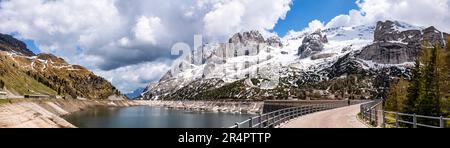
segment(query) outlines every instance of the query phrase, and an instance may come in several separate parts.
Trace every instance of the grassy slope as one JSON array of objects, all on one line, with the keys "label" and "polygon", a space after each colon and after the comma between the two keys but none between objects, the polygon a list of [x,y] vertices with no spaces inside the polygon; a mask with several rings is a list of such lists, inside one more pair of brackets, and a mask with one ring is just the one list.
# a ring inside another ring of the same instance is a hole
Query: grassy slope
[{"label": "grassy slope", "polygon": [[5,87],[9,90],[13,90],[20,94],[24,95],[25,94],[44,94],[55,95],[56,93],[54,90],[40,83],[26,74],[26,72],[16,65],[14,61],[8,56],[2,55],[0,55],[0,81],[1,79],[5,83]]}]

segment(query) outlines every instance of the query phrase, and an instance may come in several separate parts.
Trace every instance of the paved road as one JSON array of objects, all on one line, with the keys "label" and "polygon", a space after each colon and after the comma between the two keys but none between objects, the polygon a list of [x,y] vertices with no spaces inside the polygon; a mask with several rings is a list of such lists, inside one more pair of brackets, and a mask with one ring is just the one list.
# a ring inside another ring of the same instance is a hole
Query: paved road
[{"label": "paved road", "polygon": [[281,128],[367,128],[367,126],[362,123],[357,119],[357,115],[360,110],[360,105],[355,105],[347,107],[341,108],[325,111],[315,113],[308,115],[303,116],[293,120],[281,126]]}]

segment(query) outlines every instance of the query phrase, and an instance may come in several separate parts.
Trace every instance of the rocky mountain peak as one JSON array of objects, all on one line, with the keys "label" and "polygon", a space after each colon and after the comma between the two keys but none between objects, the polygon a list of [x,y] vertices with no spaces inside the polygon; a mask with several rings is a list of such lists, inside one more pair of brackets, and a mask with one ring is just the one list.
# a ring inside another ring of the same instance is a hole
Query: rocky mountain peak
[{"label": "rocky mountain peak", "polygon": [[396,21],[389,21],[381,22],[381,21],[377,23],[376,29],[374,35],[374,43],[364,48],[363,49],[358,57],[362,59],[372,61],[376,63],[383,64],[401,64],[407,62],[413,62],[416,58],[420,52],[421,47],[424,43],[441,45],[443,48],[446,34],[438,30],[432,26],[422,30],[418,27],[414,27],[411,25],[403,24]]},{"label": "rocky mountain peak", "polygon": [[383,22],[381,21],[378,22],[376,28],[374,35],[374,42],[386,42],[390,41],[409,42],[415,42],[419,40],[420,38],[421,32],[418,28],[411,25],[403,24],[397,21],[390,21],[388,20]]},{"label": "rocky mountain peak", "polygon": [[34,56],[35,54],[28,49],[27,50],[26,44],[21,41],[16,39],[13,37],[9,35],[3,34],[0,33],[0,50],[3,51],[13,52],[27,56]]},{"label": "rocky mountain peak", "polygon": [[319,30],[315,32],[309,35],[308,35],[303,39],[302,44],[299,49],[298,51],[298,55],[300,55],[302,59],[303,58],[309,57],[309,56],[321,51],[324,49],[324,44],[328,43],[328,40],[326,35],[321,32],[323,31]]},{"label": "rocky mountain peak", "polygon": [[441,46],[442,47],[444,47],[445,41],[447,38],[448,40],[448,34],[440,31],[433,26],[431,26],[421,31],[423,32],[422,41],[428,42],[430,44],[437,44]]},{"label": "rocky mountain peak", "polygon": [[374,41],[385,41],[389,39],[385,39],[386,37],[392,35],[393,33],[397,33],[395,29],[394,31],[394,22],[390,21],[384,21],[386,22],[379,21],[377,24],[374,36]]},{"label": "rocky mountain peak", "polygon": [[266,40],[266,43],[270,46],[275,47],[279,47],[277,48],[283,47],[283,45],[280,38],[275,36],[273,36],[269,38]]},{"label": "rocky mountain peak", "polygon": [[229,43],[236,43],[234,44],[240,43],[244,44],[253,43],[264,43],[265,41],[264,37],[263,37],[259,31],[248,31],[250,32],[237,33],[234,35],[229,39]]}]

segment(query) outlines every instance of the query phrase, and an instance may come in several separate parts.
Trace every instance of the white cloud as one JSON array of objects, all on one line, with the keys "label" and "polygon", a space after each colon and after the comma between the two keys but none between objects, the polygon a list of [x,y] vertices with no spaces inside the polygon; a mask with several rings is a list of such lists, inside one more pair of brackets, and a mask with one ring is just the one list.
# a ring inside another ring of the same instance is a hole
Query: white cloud
[{"label": "white cloud", "polygon": [[287,13],[290,9],[290,6],[293,0],[229,0],[227,1],[225,0],[214,5],[213,10],[206,14],[204,19],[206,36],[212,37],[228,37],[232,33],[234,33],[249,30],[260,30],[264,34],[272,34],[268,31],[274,28],[279,19],[284,19]]},{"label": "white cloud", "polygon": [[316,31],[320,29],[324,29],[325,27],[324,23],[319,21],[320,20],[313,20],[307,25],[309,26],[300,31],[291,30],[282,38],[286,39],[297,38],[298,36],[302,36],[302,35],[311,33]]},{"label": "white cloud", "polygon": [[[215,40],[224,40],[234,33],[249,30],[259,30],[266,34],[270,34],[269,30],[273,29],[279,19],[283,19],[290,8],[291,0],[161,0],[135,0],[131,1],[123,0],[11,0],[7,1],[0,1],[0,33],[18,33],[20,38],[33,40],[42,51],[52,53],[62,57],[72,63],[82,65],[106,77],[115,78],[112,82],[120,88],[137,88],[132,85],[143,85],[136,81],[135,77],[123,77],[120,71],[126,68],[130,71],[134,71],[134,68],[145,67],[152,69],[148,64],[144,65],[141,63],[152,63],[162,60],[171,60],[170,49],[175,42],[186,42],[192,45],[194,34],[206,35],[206,41]],[[143,80],[153,80],[145,77]],[[163,62],[167,67],[168,62]],[[130,82],[125,84],[126,79]]]},{"label": "white cloud", "polygon": [[[206,14],[205,18],[204,18],[206,34],[210,36],[219,35],[227,35],[231,32],[237,32],[240,27],[243,18],[241,17],[243,16],[245,12],[245,8],[241,2],[239,1],[231,1],[233,2],[225,3],[226,4],[219,3],[214,6],[214,10]],[[223,21],[226,20],[226,23]]]},{"label": "white cloud", "polygon": [[163,32],[163,27],[161,23],[161,19],[157,17],[147,18],[146,16],[142,16],[137,20],[137,24],[136,25],[133,29],[134,35],[136,39],[144,42],[148,42],[152,44],[156,44],[156,37],[158,36],[157,32]]},{"label": "white cloud", "polygon": [[330,21],[326,26],[328,28],[342,26],[350,26],[363,24],[368,23],[364,20],[364,16],[362,16],[363,13],[357,10],[350,10],[350,11],[348,15],[341,15],[337,16]]},{"label": "white cloud", "polygon": [[314,31],[318,31],[316,30],[322,29],[324,28],[324,24],[318,20],[313,20],[315,21],[310,22],[307,29],[306,27],[304,30],[304,31],[308,31],[309,32]]},{"label": "white cloud", "polygon": [[121,18],[114,4],[114,0],[98,0],[94,1],[80,0],[75,1],[71,0],[58,0],[54,1],[44,0],[15,0],[11,1],[2,1],[0,4],[0,31],[4,33],[15,32],[20,33],[21,37],[35,40],[44,52],[52,52],[63,55],[67,57],[75,52],[76,48],[80,45],[87,46],[92,46],[105,43],[107,39],[101,39],[105,36],[114,36],[113,31],[122,27]]},{"label": "white cloud", "polygon": [[154,62],[147,62],[134,65],[126,66],[118,68],[113,70],[107,71],[103,71],[99,70],[95,72],[101,75],[114,84],[121,90],[125,93],[133,92],[137,88],[143,88],[147,86],[149,82],[158,81],[170,68],[168,65],[171,63],[168,61],[156,61]]},{"label": "white cloud", "polygon": [[341,15],[336,17],[331,21],[327,25],[327,27],[346,26],[365,24],[370,23],[374,23],[381,20],[396,20],[410,23],[415,25],[426,26],[435,26],[439,29],[450,32],[450,10],[450,0],[357,0],[356,4],[357,3],[360,9],[358,10],[352,10],[346,15]]}]

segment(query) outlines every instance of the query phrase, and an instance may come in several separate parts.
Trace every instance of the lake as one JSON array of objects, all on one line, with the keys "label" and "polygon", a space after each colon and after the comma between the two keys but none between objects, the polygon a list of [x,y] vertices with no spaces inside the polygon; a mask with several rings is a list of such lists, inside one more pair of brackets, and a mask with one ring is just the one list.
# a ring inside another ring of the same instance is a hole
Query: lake
[{"label": "lake", "polygon": [[194,112],[190,111],[169,109],[157,107],[141,106],[134,106],[136,107],[117,108],[107,107],[103,107],[77,112],[67,116],[64,119],[76,126],[82,128],[219,128],[232,126],[236,122],[247,120],[252,115],[244,114],[218,113],[206,112]]}]

